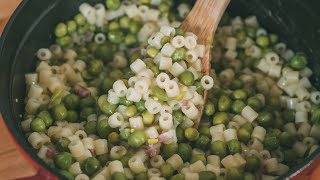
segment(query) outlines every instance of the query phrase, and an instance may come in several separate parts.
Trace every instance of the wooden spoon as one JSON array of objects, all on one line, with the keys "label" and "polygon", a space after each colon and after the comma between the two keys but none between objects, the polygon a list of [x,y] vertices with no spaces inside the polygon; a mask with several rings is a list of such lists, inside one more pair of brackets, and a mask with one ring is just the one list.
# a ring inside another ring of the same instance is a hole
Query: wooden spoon
[{"label": "wooden spoon", "polygon": [[[186,18],[182,23],[182,29],[186,32],[191,32],[198,36],[197,43],[205,45],[205,54],[201,61],[202,61],[202,70],[205,75],[209,75],[211,65],[210,62],[210,55],[213,38],[215,32],[218,26],[220,20],[224,12],[230,1],[231,0],[197,0],[191,11]],[[199,116],[194,122],[194,127],[197,128],[200,122],[204,109],[204,105],[199,106]],[[203,98],[205,103],[207,97],[207,91],[204,91]]]}]

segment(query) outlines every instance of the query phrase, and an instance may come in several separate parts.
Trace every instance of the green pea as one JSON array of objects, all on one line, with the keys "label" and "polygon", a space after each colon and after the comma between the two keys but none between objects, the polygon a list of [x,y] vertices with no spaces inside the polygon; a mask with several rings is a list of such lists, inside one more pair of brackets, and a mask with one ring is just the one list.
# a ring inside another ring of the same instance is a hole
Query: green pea
[{"label": "green pea", "polygon": [[213,103],[209,101],[207,101],[205,107],[205,115],[210,116],[212,116],[215,112],[215,107]]},{"label": "green pea", "polygon": [[259,98],[258,98],[254,96],[250,97],[249,97],[247,101],[247,102],[250,107],[256,111],[259,111],[263,106],[263,105]]},{"label": "green pea", "polygon": [[89,26],[87,23],[86,25],[78,27],[77,32],[79,35],[83,35],[87,32],[89,31]]},{"label": "green pea", "polygon": [[62,120],[66,119],[67,115],[67,110],[63,104],[59,104],[59,105],[54,106],[52,110],[52,114],[54,119],[57,120]]},{"label": "green pea", "polygon": [[121,1],[119,0],[106,0],[106,5],[108,9],[113,10],[118,10],[116,9],[120,8],[121,4]]},{"label": "green pea", "polygon": [[65,180],[74,180],[74,177],[69,171],[65,170],[60,170],[59,173]]},{"label": "green pea", "polygon": [[254,96],[256,93],[254,88],[250,87],[246,87],[242,89],[247,93],[247,96]]},{"label": "green pea", "polygon": [[210,140],[207,136],[203,135],[200,135],[198,139],[196,141],[194,146],[197,148],[204,150],[204,151],[207,150],[208,145],[210,141]]},{"label": "green pea", "polygon": [[63,47],[65,47],[71,44],[72,42],[72,38],[70,36],[66,35],[67,36],[60,37],[56,39],[56,43],[59,45]]},{"label": "green pea", "polygon": [[136,115],[137,111],[137,110],[136,106],[132,105],[128,107],[127,107],[124,112],[125,116],[132,117]]},{"label": "green pea", "polygon": [[170,42],[171,38],[170,36],[164,36],[161,40],[161,42],[160,42],[163,47],[166,43]]},{"label": "green pea", "polygon": [[192,164],[200,160],[201,161],[205,164],[207,164],[207,163],[206,159],[205,154],[193,154],[190,160],[190,164]]},{"label": "green pea", "polygon": [[274,136],[267,136],[264,140],[264,141],[263,143],[265,148],[271,151],[271,150],[275,150],[279,147],[279,143],[278,139]]},{"label": "green pea", "polygon": [[225,112],[218,112],[214,114],[213,119],[213,125],[223,124],[227,124],[229,120],[229,115]]},{"label": "green pea", "polygon": [[207,138],[211,138],[210,129],[210,125],[206,124],[200,124],[199,128],[198,128],[200,135],[203,135],[209,137]]},{"label": "green pea", "polygon": [[151,90],[152,95],[156,96],[159,100],[164,101],[168,101],[169,99],[165,90],[157,86],[153,86]]},{"label": "green pea", "polygon": [[84,130],[88,135],[92,134],[96,134],[96,132],[97,122],[95,121],[89,121],[85,126]]},{"label": "green pea", "polygon": [[232,103],[231,99],[227,96],[225,95],[221,95],[223,96],[220,96],[218,103],[218,110],[221,111],[228,111],[230,108],[232,104]]},{"label": "green pea", "polygon": [[66,106],[67,109],[74,109],[78,108],[80,100],[79,96],[78,96],[75,94],[71,93],[65,96],[63,101],[65,106]]},{"label": "green pea", "polygon": [[99,160],[94,157],[90,157],[86,159],[83,164],[83,168],[81,168],[84,172],[90,176],[97,172],[101,167]]},{"label": "green pea", "polygon": [[46,127],[46,125],[43,119],[39,118],[34,118],[36,119],[33,119],[30,125],[31,130],[35,132],[44,132]]},{"label": "green pea", "polygon": [[[295,110],[289,109],[284,110],[281,114],[282,116],[282,117],[285,121],[286,122],[294,122],[295,120]],[[312,118],[311,119],[312,121]]]},{"label": "green pea", "polygon": [[173,111],[172,115],[174,120],[180,123],[182,123],[184,120],[184,113],[183,115],[182,111],[178,110],[174,110],[176,111]]},{"label": "green pea", "polygon": [[238,100],[243,100],[247,99],[247,92],[246,91],[241,89],[236,89],[238,90],[233,91],[232,95],[233,99]]},{"label": "green pea", "polygon": [[87,120],[87,117],[92,114],[95,114],[96,112],[96,111],[94,108],[90,107],[86,107],[82,109],[81,108],[80,115],[79,116],[81,120]]},{"label": "green pea", "polygon": [[251,136],[250,132],[246,129],[241,127],[237,132],[237,135],[240,141],[245,142],[245,143],[248,142]]},{"label": "green pea", "polygon": [[255,38],[256,36],[256,32],[258,30],[254,27],[250,26],[246,26],[245,30],[246,30],[247,35],[252,38]]},{"label": "green pea", "polygon": [[290,59],[289,63],[290,67],[296,70],[300,70],[304,68],[305,66],[306,68],[307,63],[307,59],[305,55],[302,53],[298,52],[297,54],[296,52],[296,55]]},{"label": "green pea", "polygon": [[282,132],[279,137],[279,141],[281,146],[288,148],[291,148],[295,142],[295,137],[289,133],[287,132]]},{"label": "green pea", "polygon": [[176,143],[172,143],[168,144],[163,144],[161,147],[161,152],[163,153],[161,153],[165,159],[167,159],[176,153],[178,149],[178,144]]},{"label": "green pea", "polygon": [[125,41],[125,45],[130,46],[131,46],[137,43],[137,41],[138,41],[136,36],[133,34],[128,34],[125,36],[124,43]]},{"label": "green pea", "polygon": [[111,132],[108,136],[108,142],[111,144],[118,144],[120,141],[120,135],[116,132]]},{"label": "green pea", "polygon": [[128,140],[131,134],[131,129],[127,128],[123,129],[118,130],[120,131],[120,136],[122,140]]},{"label": "green pea", "polygon": [[227,168],[226,179],[227,180],[242,180],[243,178],[242,174],[240,173],[238,169],[234,168],[229,168],[228,170]]},{"label": "green pea", "polygon": [[108,26],[109,31],[115,31],[120,29],[120,24],[116,21],[111,21],[109,24],[109,28]]},{"label": "green pea", "polygon": [[253,130],[253,125],[252,127],[251,123],[248,122],[246,123],[240,127],[246,129],[247,131],[251,133]]},{"label": "green pea", "polygon": [[73,110],[69,110],[68,112],[67,110],[67,118],[66,118],[68,122],[77,122],[79,118],[78,113],[78,112]]},{"label": "green pea", "polygon": [[185,179],[185,175],[183,174],[179,173],[175,175],[170,178],[170,180],[184,180]]},{"label": "green pea", "polygon": [[119,103],[120,105],[129,106],[133,104],[133,102],[126,99],[126,97],[120,97],[119,99]]},{"label": "green pea", "polygon": [[110,77],[111,78],[116,80],[121,79],[124,75],[124,74],[121,70],[117,69],[113,70],[112,70],[109,75]]},{"label": "green pea", "polygon": [[139,112],[144,112],[146,110],[145,103],[143,100],[139,100],[141,101],[135,103],[135,105],[136,107]]},{"label": "green pea", "polygon": [[238,41],[236,42],[241,44],[245,42],[246,38],[247,38],[246,33],[245,31],[241,30],[242,31],[238,31],[235,36],[237,40]]},{"label": "green pea", "polygon": [[155,58],[157,54],[158,54],[160,50],[156,48],[151,47],[147,49],[147,53],[151,58]]},{"label": "green pea", "polygon": [[144,131],[137,130],[135,131],[129,136],[128,141],[129,145],[130,145],[135,148],[137,148],[144,144],[146,142],[147,138],[145,133],[144,132]]},{"label": "green pea", "polygon": [[241,151],[241,145],[239,141],[235,139],[228,141],[227,144],[228,150],[230,154],[234,154],[242,152]]},{"label": "green pea", "polygon": [[266,136],[270,136],[279,137],[281,133],[281,130],[277,129],[269,129],[267,132]]},{"label": "green pea", "polygon": [[232,107],[232,111],[237,114],[240,114],[245,106],[246,106],[244,102],[240,100],[237,100],[233,102]]},{"label": "green pea", "polygon": [[135,20],[132,20],[130,23],[129,29],[131,33],[135,34],[139,31],[140,27],[141,26],[139,22]]},{"label": "green pea", "polygon": [[96,50],[95,53],[96,57],[101,59],[105,62],[109,62],[113,60],[113,57],[115,52],[111,45],[104,43],[106,44],[99,45]]},{"label": "green pea", "polygon": [[166,163],[160,167],[160,170],[163,177],[168,178],[172,176],[174,172],[174,169],[170,164]]},{"label": "green pea", "polygon": [[88,65],[88,70],[92,75],[96,75],[102,72],[104,66],[102,61],[101,60],[93,59],[95,60],[91,60]]},{"label": "green pea", "polygon": [[199,137],[199,133],[196,128],[188,128],[184,130],[186,131],[185,132],[184,134],[186,138],[190,141],[196,141]]},{"label": "green pea", "polygon": [[311,120],[310,118],[311,122],[312,122],[316,124],[319,124],[320,122],[320,108],[318,108],[314,109],[311,113]]},{"label": "green pea", "polygon": [[136,177],[133,179],[138,180],[148,180],[148,176],[146,172],[142,172],[140,173],[134,176]]},{"label": "green pea", "polygon": [[108,161],[109,161],[109,154],[107,153],[103,154],[101,154],[96,156],[96,157],[102,166],[105,166]]},{"label": "green pea", "polygon": [[106,101],[107,102],[102,103],[99,107],[102,112],[107,115],[111,115],[116,112],[117,106],[118,105],[112,104],[111,104]]},{"label": "green pea", "polygon": [[71,20],[67,22],[67,30],[70,34],[71,33],[75,32],[77,28],[77,23],[73,20]]},{"label": "green pea", "polygon": [[81,72],[82,77],[86,80],[90,80],[94,79],[94,76],[93,75],[88,72],[90,71],[85,70]]},{"label": "green pea", "polygon": [[62,152],[57,155],[56,155],[54,159],[55,165],[59,168],[63,170],[67,170],[71,165],[73,161],[72,158],[71,154],[67,152]]},{"label": "green pea", "polygon": [[183,48],[177,48],[174,52],[171,57],[172,57],[172,60],[176,62],[180,61],[185,60],[186,56],[186,50]]},{"label": "green pea", "polygon": [[120,27],[124,29],[128,29],[130,25],[130,21],[131,21],[129,17],[128,16],[125,16],[121,17],[119,21],[120,25]]},{"label": "green pea", "polygon": [[49,112],[47,111],[42,111],[36,116],[43,120],[43,123],[44,121],[46,127],[50,127],[53,123],[53,120]]},{"label": "green pea", "polygon": [[149,111],[145,111],[141,114],[142,116],[142,117],[144,125],[149,126],[153,124],[154,120],[154,115],[148,112]]},{"label": "green pea", "polygon": [[187,70],[188,71],[185,71],[179,75],[179,79],[181,80],[181,83],[187,86],[189,86],[193,85],[195,80],[194,81],[194,77],[193,73]]},{"label": "green pea", "polygon": [[58,141],[56,145],[57,150],[59,150],[61,152],[66,151],[64,152],[69,151],[68,146],[69,145],[71,141],[67,138],[65,137],[61,137]]},{"label": "green pea", "polygon": [[170,6],[165,2],[161,2],[158,7],[158,9],[159,9],[161,13],[168,12],[169,12],[170,8]]},{"label": "green pea", "polygon": [[224,158],[227,154],[227,149],[226,144],[222,141],[218,140],[213,142],[212,142],[210,146],[210,151],[212,155],[216,155],[220,157],[220,158]]},{"label": "green pea", "polygon": [[270,43],[269,40],[268,36],[264,35],[260,35],[262,36],[258,36],[256,39],[256,41],[257,45],[263,48],[267,47]]},{"label": "green pea", "polygon": [[204,89],[200,82],[198,81],[197,80],[194,84],[195,87],[196,85],[197,91],[199,94],[203,94]]},{"label": "green pea", "polygon": [[269,38],[270,44],[275,44],[278,40],[279,39],[277,35],[275,34],[269,34]]},{"label": "green pea", "polygon": [[96,103],[96,99],[92,96],[89,96],[85,97],[81,99],[80,100],[79,105],[80,103],[80,108],[89,107],[93,107]]},{"label": "green pea", "polygon": [[253,172],[257,171],[260,167],[261,163],[260,164],[260,159],[256,156],[254,155],[250,155],[252,156],[247,156],[246,161],[246,165],[245,167],[246,171]]},{"label": "green pea", "polygon": [[108,121],[107,119],[101,119],[103,120],[99,120],[96,125],[96,131],[98,135],[102,138],[107,138],[110,133],[112,132],[112,128],[109,126]]},{"label": "green pea", "polygon": [[160,70],[159,69],[157,66],[153,65],[154,66],[149,67],[154,74],[156,76],[160,74]]},{"label": "green pea", "polygon": [[67,28],[66,24],[62,23],[60,23],[56,26],[55,31],[56,38],[57,37],[62,37],[66,35],[68,31],[67,32]]},{"label": "green pea", "polygon": [[202,171],[200,172],[199,173],[199,179],[204,180],[215,180],[216,178],[216,176],[213,172],[209,171]]},{"label": "green pea", "polygon": [[265,127],[270,127],[273,123],[273,117],[271,113],[264,111],[266,112],[260,112],[257,118],[258,123],[262,126]]},{"label": "green pea", "polygon": [[119,31],[110,31],[108,34],[108,38],[110,42],[118,44],[122,42],[124,36],[123,32]]},{"label": "green pea", "polygon": [[114,80],[110,79],[112,78],[107,77],[105,78],[104,78],[103,82],[102,80],[101,88],[105,94],[107,94],[109,90],[113,87]]},{"label": "green pea", "polygon": [[184,143],[180,143],[178,146],[178,149],[177,154],[181,157],[184,162],[189,161],[190,157],[191,159],[192,153],[192,147],[188,144]]},{"label": "green pea", "polygon": [[116,172],[111,175],[111,180],[127,180],[128,179],[124,173],[122,172]]},{"label": "green pea", "polygon": [[128,163],[129,159],[133,156],[129,153],[127,153],[127,154],[121,157],[120,160],[124,167],[128,167]]},{"label": "green pea", "polygon": [[82,26],[86,24],[87,22],[85,17],[80,13],[78,14],[74,17],[75,22],[80,26]]},{"label": "green pea", "polygon": [[178,143],[179,142],[183,142],[185,139],[184,135],[184,131],[179,125],[176,130],[176,135]]},{"label": "green pea", "polygon": [[234,79],[236,80],[232,80],[230,84],[230,89],[233,90],[239,89],[243,87],[243,81],[239,79]]},{"label": "green pea", "polygon": [[291,149],[287,150],[286,149],[283,153],[284,157],[284,162],[289,165],[292,166],[292,165],[296,165],[296,162],[298,158],[296,153]]}]

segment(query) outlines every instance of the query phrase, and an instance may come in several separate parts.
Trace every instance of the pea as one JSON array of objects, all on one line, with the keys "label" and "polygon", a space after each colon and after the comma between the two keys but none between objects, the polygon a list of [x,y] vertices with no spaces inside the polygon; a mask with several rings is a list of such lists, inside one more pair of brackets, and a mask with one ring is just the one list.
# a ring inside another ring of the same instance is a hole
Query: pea
[{"label": "pea", "polygon": [[108,26],[109,30],[110,31],[114,31],[119,30],[120,26],[120,24],[116,21],[111,21],[109,24],[109,28]]},{"label": "pea", "polygon": [[185,71],[179,75],[179,80],[180,78],[181,83],[187,86],[189,86],[193,85],[195,80],[194,81],[194,77],[193,73],[187,70],[188,71]]},{"label": "pea", "polygon": [[261,163],[260,164],[260,159],[256,156],[254,155],[250,155],[252,156],[247,156],[246,161],[246,165],[245,167],[246,171],[253,172],[257,171],[260,167]]},{"label": "pea", "polygon": [[167,159],[176,153],[178,149],[178,144],[176,143],[172,143],[168,144],[163,144],[161,147],[161,151],[164,158]]},{"label": "pea", "polygon": [[311,119],[310,117],[311,122],[316,123],[314,124],[319,124],[320,122],[320,108],[318,108],[314,109],[311,113]]},{"label": "pea", "polygon": [[200,160],[201,161],[205,164],[207,164],[206,158],[204,154],[193,154],[190,160],[190,164],[192,164]]},{"label": "pea", "polygon": [[107,153],[103,154],[101,154],[96,156],[96,157],[102,166],[105,166],[108,161],[109,161],[109,154]]},{"label": "pea", "polygon": [[122,140],[128,140],[131,134],[131,129],[127,128],[123,129],[118,130],[120,131],[120,136]]},{"label": "pea", "polygon": [[212,142],[210,146],[210,151],[212,155],[216,155],[220,157],[220,158],[224,158],[227,154],[227,148],[224,142],[222,141],[217,140],[217,141]]},{"label": "pea", "polygon": [[266,136],[270,136],[279,137],[281,133],[282,132],[278,129],[269,129],[267,132]]},{"label": "pea", "polygon": [[69,171],[65,170],[60,170],[59,173],[65,180],[74,180],[74,177]]},{"label": "pea", "polygon": [[149,111],[145,111],[141,114],[142,116],[142,117],[144,125],[149,126],[153,124],[154,120],[154,115],[148,112]]},{"label": "pea", "polygon": [[160,50],[156,48],[151,47],[147,49],[147,53],[151,58],[155,58],[157,54],[158,54]]},{"label": "pea", "polygon": [[204,89],[200,82],[198,81],[197,80],[194,84],[194,85],[196,88],[198,93],[201,94],[203,93]]},{"label": "pea", "polygon": [[230,108],[232,103],[231,99],[227,96],[225,95],[221,95],[223,96],[220,96],[218,103],[218,110],[221,111],[228,111]]},{"label": "pea", "polygon": [[186,59],[186,50],[183,48],[177,48],[174,52],[171,57],[172,57],[172,60],[176,62],[181,61]]},{"label": "pea", "polygon": [[43,119],[39,118],[34,118],[36,119],[33,119],[30,125],[31,130],[35,132],[44,132],[46,127],[46,125]]},{"label": "pea", "polygon": [[213,125],[223,124],[227,124],[229,120],[229,115],[225,112],[217,112],[213,117]]},{"label": "pea", "polygon": [[184,113],[183,115],[182,111],[178,110],[174,110],[176,111],[173,111],[172,115],[174,120],[180,123],[182,123],[184,120]]},{"label": "pea", "polygon": [[252,38],[255,38],[256,34],[256,30],[258,30],[254,27],[250,26],[246,26],[245,30],[246,30],[247,35]]},{"label": "pea", "polygon": [[171,38],[170,36],[164,36],[161,40],[161,42],[160,42],[163,47],[165,44],[170,42]]},{"label": "pea", "polygon": [[260,35],[262,36],[258,36],[256,39],[256,41],[257,45],[263,48],[267,47],[267,45],[268,47],[270,43],[269,40],[268,36],[264,35]]},{"label": "pea", "polygon": [[254,96],[253,97],[249,97],[247,101],[248,105],[253,109],[256,111],[259,111],[262,107],[263,106],[262,103],[259,98],[258,98]]},{"label": "pea", "polygon": [[52,110],[52,114],[54,119],[57,120],[64,120],[67,116],[67,110],[63,104],[59,104],[59,105],[54,106]]},{"label": "pea", "polygon": [[96,131],[98,135],[102,138],[107,138],[110,133],[112,132],[112,128],[109,126],[108,121],[107,119],[101,119],[103,120],[99,120],[96,125]]},{"label": "pea", "polygon": [[246,129],[245,128],[241,128],[237,131],[237,135],[240,141],[245,142],[245,143],[248,142],[251,136],[250,132]]},{"label": "pea", "polygon": [[81,108],[88,107],[94,107],[96,103],[96,99],[92,96],[88,96],[86,97],[85,97],[81,99],[80,100],[80,106]]},{"label": "pea", "polygon": [[131,33],[135,34],[139,31],[140,27],[141,26],[139,22],[135,20],[132,20],[130,23],[129,29]]},{"label": "pea", "polygon": [[59,150],[61,152],[65,151],[69,151],[68,146],[69,145],[71,141],[67,138],[65,137],[61,137],[58,141],[56,145],[57,150]]},{"label": "pea", "polygon": [[122,172],[116,172],[111,175],[111,180],[127,180],[128,179],[124,173]]},{"label": "pea", "polygon": [[246,91],[242,89],[238,89],[234,91],[233,90],[232,97],[233,99],[238,100],[243,100],[247,99],[247,95],[248,96]]},{"label": "pea", "polygon": [[191,159],[192,153],[192,147],[188,144],[184,143],[180,143],[178,146],[178,150],[177,154],[181,157],[184,162],[189,161],[190,157]]},{"label": "pea", "polygon": [[246,123],[242,126],[240,127],[246,129],[247,131],[251,133],[253,130],[253,125],[252,127],[251,123],[248,122]]},{"label": "pea", "polygon": [[167,3],[163,2],[161,2],[158,7],[161,13],[168,12],[169,12],[170,8],[170,7]]},{"label": "pea", "polygon": [[184,131],[181,127],[177,127],[176,132],[177,141],[179,142],[183,142],[185,139],[184,135]]},{"label": "pea", "polygon": [[80,26],[82,26],[86,24],[87,22],[85,17],[80,13],[78,14],[74,17],[75,22]]},{"label": "pea", "polygon": [[50,127],[53,123],[53,120],[49,112],[47,111],[42,111],[36,116],[41,119],[42,119],[46,126],[46,127]]},{"label": "pea", "polygon": [[80,100],[79,96],[78,96],[75,94],[71,93],[65,96],[63,101],[65,106],[66,106],[67,109],[74,109],[78,108]]},{"label": "pea", "polygon": [[79,115],[81,120],[86,120],[89,115],[97,113],[96,112],[96,110],[94,108],[90,107],[86,107],[82,109],[80,113],[80,115]]},{"label": "pea", "polygon": [[66,35],[67,36],[60,37],[56,39],[56,43],[59,45],[63,47],[65,47],[71,44],[72,42],[72,38],[70,36]]},{"label": "pea", "polygon": [[288,148],[291,148],[295,142],[295,140],[294,136],[290,134],[287,132],[282,132],[279,137],[279,141],[281,146]]},{"label": "pea", "polygon": [[226,179],[227,180],[242,180],[243,178],[242,174],[240,173],[238,169],[234,168],[229,168],[228,170],[227,168]]},{"label": "pea", "polygon": [[105,62],[109,62],[113,60],[113,57],[115,52],[112,47],[111,45],[104,43],[106,44],[103,44],[97,47],[97,48],[95,52],[96,57],[103,60]]},{"label": "pea", "polygon": [[128,29],[130,25],[130,18],[126,16],[122,16],[124,17],[121,17],[119,23],[120,23],[120,27],[123,29]]},{"label": "pea", "polygon": [[77,23],[73,20],[71,20],[67,22],[67,30],[70,34],[71,33],[75,32],[77,28]]},{"label": "pea", "polygon": [[79,35],[84,35],[87,31],[88,33],[89,27],[89,26],[87,23],[86,25],[78,27],[77,32]]},{"label": "pea", "polygon": [[306,67],[307,63],[307,59],[305,55],[303,53],[299,52],[297,53],[296,54],[296,55],[290,59],[289,63],[290,67],[296,70],[300,70]]},{"label": "pea", "polygon": [[117,106],[116,104],[110,104],[109,102],[105,102],[103,103],[102,103],[99,107],[102,112],[107,115],[111,115],[116,112]]},{"label": "pea", "polygon": [[130,145],[135,148],[137,148],[144,144],[146,142],[147,138],[145,133],[144,132],[144,131],[137,130],[135,131],[129,136],[128,141],[129,145]]},{"label": "pea", "polygon": [[60,23],[56,26],[55,31],[56,38],[57,37],[62,37],[66,35],[68,31],[67,32],[67,28],[66,24],[62,23]]},{"label": "pea", "polygon": [[264,140],[264,141],[263,143],[265,148],[271,151],[271,150],[275,150],[279,147],[279,143],[278,139],[274,136],[267,136]]},{"label": "pea", "polygon": [[228,150],[230,154],[234,154],[242,152],[241,151],[241,145],[239,141],[235,139],[228,141],[227,144]]},{"label": "pea", "polygon": [[128,118],[135,116],[137,112],[137,110],[136,106],[132,105],[128,107],[127,107],[124,112],[125,116],[130,117]]},{"label": "pea", "polygon": [[111,144],[118,144],[120,141],[120,135],[116,132],[111,132],[108,136],[108,142]]},{"label": "pea", "polygon": [[88,158],[84,161],[82,170],[87,174],[90,176],[92,175],[100,169],[101,167],[99,160],[94,157],[90,157]]},{"label": "pea", "polygon": [[118,10],[116,9],[120,8],[121,4],[121,1],[119,0],[106,0],[106,5],[108,9],[113,10]]},{"label": "pea", "polygon": [[105,77],[103,81],[102,82],[101,87],[104,93],[107,94],[110,89],[112,88],[114,82],[115,81],[110,78],[108,76],[106,79]]},{"label": "pea", "polygon": [[143,100],[139,100],[141,101],[135,103],[135,105],[136,107],[139,112],[144,112],[146,110],[145,103]]},{"label": "pea", "polygon": [[63,170],[67,170],[71,165],[73,161],[72,158],[71,154],[67,152],[62,152],[57,155],[56,155],[54,159],[55,165],[59,168]]},{"label": "pea", "polygon": [[118,44],[122,42],[123,40],[124,35],[123,32],[119,31],[110,31],[108,34],[108,38],[110,42]]},{"label": "pea", "polygon": [[152,95],[156,96],[159,100],[164,101],[168,101],[169,99],[165,90],[157,86],[153,86],[151,90]]},{"label": "pea", "polygon": [[138,41],[136,36],[133,34],[128,34],[125,36],[124,43],[125,41],[125,45],[130,46],[131,46],[137,43],[137,41]]},{"label": "pea", "polygon": [[294,166],[298,158],[296,153],[291,149],[288,150],[285,150],[283,154],[284,156],[284,162],[287,164],[292,166],[293,164]]},{"label": "pea", "polygon": [[237,114],[240,114],[245,106],[246,106],[244,102],[240,100],[237,100],[233,102],[232,107],[231,107],[233,112]]},{"label": "pea", "polygon": [[84,130],[88,135],[92,134],[96,134],[96,132],[97,122],[95,121],[89,121],[85,126]]},{"label": "pea", "polygon": [[172,176],[174,171],[174,169],[170,164],[166,163],[160,167],[160,170],[163,177],[168,178]]},{"label": "pea", "polygon": [[119,99],[119,103],[120,105],[129,106],[133,104],[133,102],[126,99],[126,97],[120,97]]},{"label": "pea", "polygon": [[183,174],[179,173],[175,175],[170,178],[170,180],[184,180],[185,179],[185,175]]},{"label": "pea", "polygon": [[210,129],[210,125],[208,124],[200,124],[199,128],[198,128],[200,135],[203,135],[209,137],[207,138],[211,138]]},{"label": "pea", "polygon": [[216,176],[213,172],[209,171],[202,171],[200,172],[199,173],[199,179],[204,180],[215,180],[216,178]]},{"label": "pea", "polygon": [[196,141],[199,137],[199,131],[198,133],[197,129],[193,128],[188,128],[184,130],[186,131],[185,132],[184,134],[186,138],[190,141]]},{"label": "pea", "polygon": [[77,111],[72,110],[68,110],[70,111],[67,111],[67,118],[66,118],[68,122],[77,122],[79,120],[79,116]]},{"label": "pea", "polygon": [[128,167],[128,163],[129,159],[133,156],[129,153],[127,153],[127,154],[121,157],[120,160],[124,167]]},{"label": "pea", "polygon": [[102,72],[104,65],[102,61],[97,59],[93,59],[95,60],[91,60],[88,65],[88,69],[91,74],[93,75],[97,75]]},{"label": "pea", "polygon": [[269,38],[270,44],[275,44],[278,40],[278,36],[275,34],[269,34]]},{"label": "pea", "polygon": [[137,180],[148,180],[148,176],[146,172],[142,172],[138,174],[137,174],[134,179]]},{"label": "pea", "polygon": [[294,122],[295,120],[295,110],[289,109],[284,110],[281,114],[282,116],[282,117],[285,121],[286,122]]},{"label": "pea", "polygon": [[273,117],[271,113],[267,112],[263,112],[259,113],[259,114],[257,118],[258,123],[262,126],[265,127],[270,127],[273,123]]},{"label": "pea", "polygon": [[207,101],[205,107],[205,115],[210,116],[212,116],[215,112],[215,107],[213,103],[209,101]]}]

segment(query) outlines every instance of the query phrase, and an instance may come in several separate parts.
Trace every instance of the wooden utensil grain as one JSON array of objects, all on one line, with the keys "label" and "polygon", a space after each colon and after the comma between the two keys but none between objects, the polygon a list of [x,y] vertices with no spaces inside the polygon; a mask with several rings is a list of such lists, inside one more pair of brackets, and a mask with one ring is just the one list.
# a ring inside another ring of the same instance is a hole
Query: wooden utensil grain
[{"label": "wooden utensil grain", "polygon": [[[230,0],[197,0],[191,11],[183,22],[182,25],[182,29],[186,32],[191,32],[198,36],[198,43],[205,45],[205,54],[201,61],[202,61],[202,70],[204,74],[209,75],[210,70],[211,66],[210,61],[210,55],[213,38],[215,32],[218,26],[220,20],[225,10],[230,2]],[[194,122],[194,127],[198,128],[203,112],[205,103],[199,107],[199,112],[200,110],[199,116]],[[207,98],[207,91],[204,91],[203,97],[205,102]]]}]

